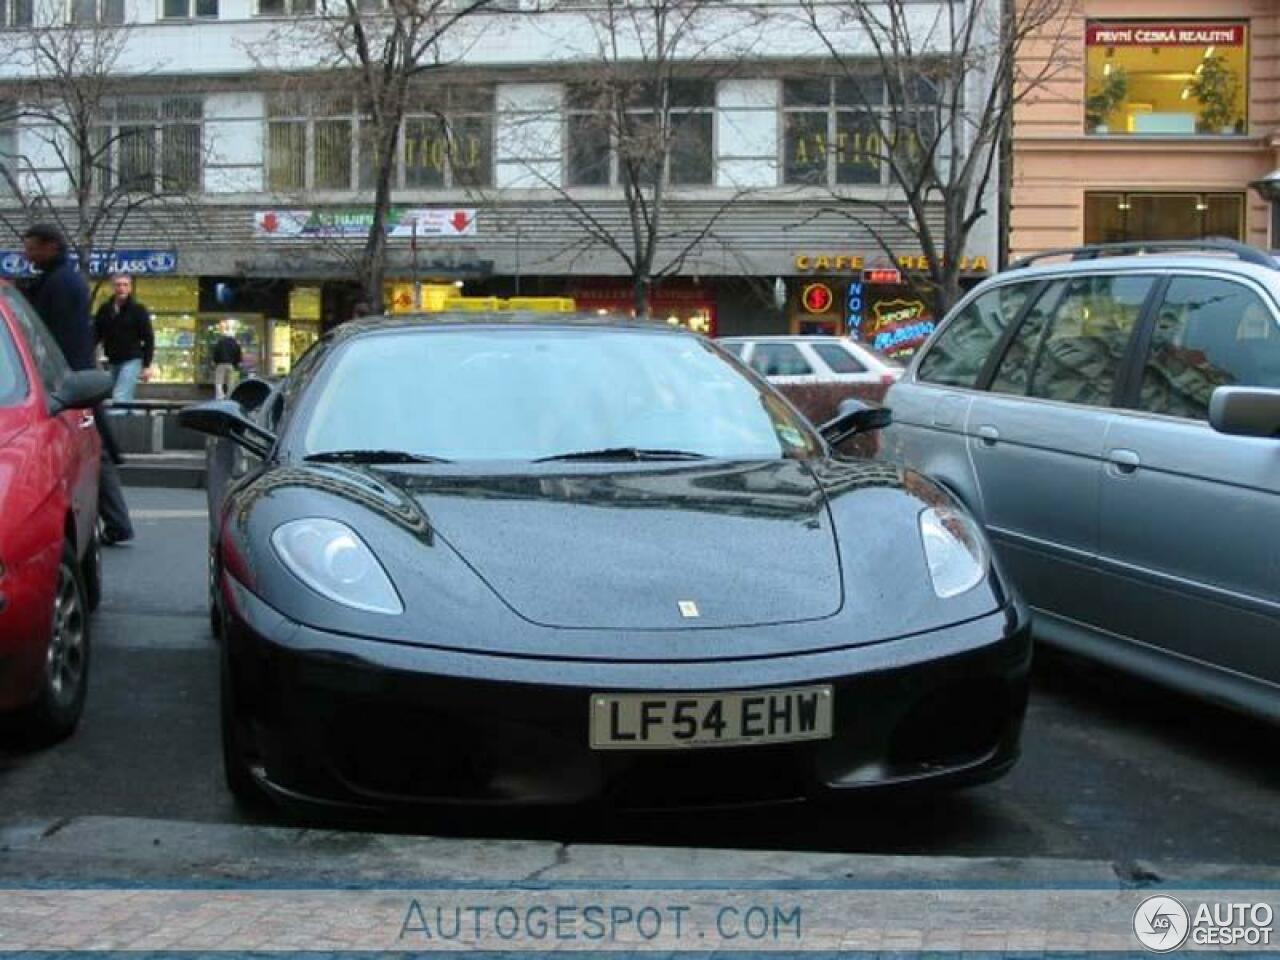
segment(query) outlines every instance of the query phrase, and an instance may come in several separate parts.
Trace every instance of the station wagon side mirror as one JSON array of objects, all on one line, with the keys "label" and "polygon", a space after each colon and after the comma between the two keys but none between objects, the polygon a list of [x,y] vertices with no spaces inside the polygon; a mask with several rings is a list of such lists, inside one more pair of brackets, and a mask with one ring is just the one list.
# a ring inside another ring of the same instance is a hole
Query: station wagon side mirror
[{"label": "station wagon side mirror", "polygon": [[275,435],[252,421],[239,403],[230,399],[215,399],[183,408],[178,415],[178,423],[183,427],[212,436],[228,439],[250,452],[261,458],[267,457],[276,439]]},{"label": "station wagon side mirror", "polygon": [[55,415],[69,409],[82,409],[95,406],[110,396],[113,388],[113,381],[108,373],[98,370],[83,370],[69,372],[49,397],[51,415]]},{"label": "station wagon side mirror", "polygon": [[886,428],[892,421],[891,410],[887,407],[870,404],[855,398],[847,398],[839,404],[837,415],[819,427],[819,431],[829,445],[837,446],[855,435],[863,434]]},{"label": "station wagon side mirror", "polygon": [[1220,387],[1214,390],[1210,400],[1209,421],[1214,430],[1225,434],[1260,437],[1280,437],[1280,390],[1255,387]]}]

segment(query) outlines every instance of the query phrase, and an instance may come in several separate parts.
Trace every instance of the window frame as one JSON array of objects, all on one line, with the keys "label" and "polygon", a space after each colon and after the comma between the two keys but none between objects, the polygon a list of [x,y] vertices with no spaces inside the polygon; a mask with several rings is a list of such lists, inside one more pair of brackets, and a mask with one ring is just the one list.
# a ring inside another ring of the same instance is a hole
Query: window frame
[{"label": "window frame", "polygon": [[314,16],[317,12],[317,5],[316,0],[281,0],[283,8],[280,12],[264,12],[261,8],[262,0],[255,0],[253,16],[257,18],[285,18],[303,16]]},{"label": "window frame", "polygon": [[[101,26],[113,26],[124,25],[128,20],[124,0],[90,0],[94,6],[94,17],[90,19],[77,19],[76,14],[76,7],[78,0],[67,0],[65,22],[67,26],[76,27]],[[114,6],[119,5],[119,18],[112,17],[108,18],[105,14],[109,5]]]},{"label": "window frame", "polygon": [[[874,62],[867,62],[866,75],[828,74],[821,76],[783,76],[779,79],[777,140],[780,154],[777,166],[777,186],[839,190],[878,189],[895,184],[888,157],[890,148],[882,142],[876,156],[878,172],[876,180],[840,181],[840,151],[838,150],[841,114],[868,115],[876,118],[872,133],[878,137],[883,132],[886,118],[895,109],[888,101],[889,94]],[[819,182],[788,181],[788,117],[793,115],[823,115],[826,120],[826,148],[823,177]],[[785,84],[792,81],[825,81],[827,85],[827,101],[825,105],[787,105]],[[838,98],[841,83],[863,83],[870,80],[882,83],[877,101],[846,103]],[[921,116],[927,116],[938,107],[918,101],[913,110]],[[940,102],[945,93],[940,89],[936,92]],[[903,115],[912,112],[902,109]]]},{"label": "window frame", "polygon": [[[410,105],[401,117],[391,184],[392,190],[435,191],[491,188],[496,181],[496,153],[497,131],[496,84],[455,84],[445,87],[445,109],[433,112],[422,110]],[[366,119],[352,95],[326,91],[320,94],[320,107],[328,106],[334,96],[348,98],[342,110],[308,108],[273,111],[269,103],[264,119],[264,152],[263,173],[267,191],[272,193],[311,192],[326,194],[349,194],[373,189],[365,184],[363,160]],[[423,121],[443,123],[446,136],[452,136],[454,121],[486,120],[488,138],[487,167],[477,183],[460,182],[450,151],[445,152],[441,184],[407,186],[407,149],[406,131],[409,124]],[[350,152],[347,185],[342,187],[316,185],[317,124],[346,122],[349,129]],[[276,186],[271,182],[272,166],[271,129],[273,124],[289,124],[302,126],[303,181],[300,185]],[[464,104],[454,107],[455,89],[478,90],[488,90],[488,111]],[[306,97],[307,106],[316,103],[314,98]]]},{"label": "window frame", "polygon": [[[165,5],[173,0],[158,0],[157,22],[175,22],[192,21],[196,22],[215,21],[220,19],[221,9],[221,0],[178,0],[186,6],[186,13],[179,15],[169,15],[165,13]],[[204,3],[211,3],[214,9],[212,13],[198,13],[199,6]]]},{"label": "window frame", "polygon": [[[0,13],[0,31],[29,29],[35,25],[34,9],[36,0],[4,0],[3,9]],[[16,15],[21,5],[26,15],[20,20]]]},{"label": "window frame", "polygon": [[[717,184],[718,161],[717,144],[718,133],[717,114],[718,83],[715,79],[672,77],[667,81],[673,86],[683,83],[706,84],[711,95],[706,103],[691,105],[677,104],[669,90],[667,112],[669,144],[664,152],[662,178],[662,186],[679,190],[713,189]],[[608,111],[573,105],[572,88],[590,88],[590,83],[565,83],[561,121],[562,143],[562,185],[571,189],[617,189],[622,187],[619,136]],[[603,116],[608,147],[605,182],[594,184],[573,182],[570,120]],[[707,141],[709,176],[705,182],[677,182],[672,179],[672,160],[677,148],[675,117],[705,117],[709,118],[710,136]],[[637,117],[646,115],[657,116],[660,108],[641,105],[626,108],[626,112]],[[603,91],[602,96],[608,96],[610,91]]]},{"label": "window frame", "polygon": [[[93,171],[94,192],[117,191],[124,194],[139,192],[161,195],[200,194],[204,192],[205,161],[205,100],[203,96],[182,94],[170,96],[145,95],[117,97],[109,100],[110,114],[109,119],[94,124],[95,154],[98,150],[96,136],[102,131],[108,139],[105,170],[100,167]],[[168,187],[165,174],[166,128],[193,127],[198,131],[194,176],[190,184],[173,188]],[[122,148],[127,138],[121,131],[134,129],[145,130],[149,132],[150,165],[150,184],[141,190],[134,190],[122,180]],[[153,117],[121,119],[119,111],[122,106],[144,104],[155,107]],[[166,105],[185,101],[194,106],[193,116],[165,115]],[[101,182],[107,174],[112,179],[108,185]]]}]

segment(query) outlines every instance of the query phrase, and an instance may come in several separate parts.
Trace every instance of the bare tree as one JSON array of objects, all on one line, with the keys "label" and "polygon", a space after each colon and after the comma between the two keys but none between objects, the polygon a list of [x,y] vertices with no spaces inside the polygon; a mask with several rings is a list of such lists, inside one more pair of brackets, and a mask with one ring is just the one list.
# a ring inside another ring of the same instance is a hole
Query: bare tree
[{"label": "bare tree", "polygon": [[[752,7],[705,0],[600,0],[581,15],[587,26],[580,72],[565,88],[564,117],[567,169],[536,162],[529,164],[532,184],[553,191],[579,236],[566,249],[555,253],[575,257],[604,250],[621,260],[631,279],[635,314],[648,317],[654,285],[681,271],[706,243],[715,241],[716,224],[750,191],[733,188],[693,202],[691,192],[716,186],[713,131],[716,81],[732,73],[757,42],[762,19]],[[623,219],[612,216],[618,201],[599,199],[602,186],[621,191]],[[538,130],[542,121],[535,117],[529,125]]]},{"label": "bare tree", "polygon": [[988,206],[1004,140],[1008,137],[1015,105],[1050,82],[1068,62],[1066,29],[1074,0],[939,0],[933,4],[910,0],[799,0],[805,20],[829,53],[841,90],[857,110],[843,114],[833,143],[825,134],[814,145],[837,166],[857,162],[886,172],[886,188],[878,197],[841,188],[836,175],[827,212],[834,211],[869,231],[893,262],[901,256],[887,232],[877,226],[887,220],[911,238],[925,260],[911,280],[928,289],[941,312],[959,299],[961,270],[974,228],[994,212]]},{"label": "bare tree", "polygon": [[[321,73],[330,89],[336,83],[355,93],[360,128],[359,143],[362,188],[372,191],[372,216],[362,252],[354,265],[367,302],[377,313],[383,308],[383,284],[386,266],[388,216],[392,206],[399,145],[407,110],[415,100],[429,100],[434,75],[457,60],[479,31],[464,37],[459,28],[479,12],[497,5],[494,0],[390,0],[384,5],[363,0],[320,0],[318,10],[300,13],[265,46],[293,58],[294,65],[305,59],[308,70],[293,77],[292,86],[304,96],[316,88],[315,73]],[[281,68],[280,57],[267,63],[257,49],[249,51],[266,69]]]},{"label": "bare tree", "polygon": [[[142,95],[145,76],[126,79],[125,56],[133,31],[129,24],[100,21],[63,25],[64,5],[50,0],[37,10],[34,25],[18,34],[12,55],[21,75],[4,90],[20,146],[11,158],[0,158],[0,171],[25,220],[36,216],[56,223],[64,233],[83,273],[89,275],[95,251],[110,250],[130,222],[143,218],[150,233],[164,232],[177,218],[191,224],[208,144],[203,134],[202,112],[197,99]],[[6,225],[16,234],[22,225],[11,221]]]}]

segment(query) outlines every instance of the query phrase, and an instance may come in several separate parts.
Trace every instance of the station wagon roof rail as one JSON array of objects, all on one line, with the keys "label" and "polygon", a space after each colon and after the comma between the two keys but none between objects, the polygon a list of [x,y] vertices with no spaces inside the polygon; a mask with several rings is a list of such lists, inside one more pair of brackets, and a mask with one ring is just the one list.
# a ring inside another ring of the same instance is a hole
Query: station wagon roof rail
[{"label": "station wagon roof rail", "polygon": [[1009,270],[1024,268],[1049,258],[1066,257],[1072,261],[1091,260],[1106,256],[1123,256],[1153,253],[1201,252],[1213,254],[1230,254],[1242,261],[1280,271],[1280,265],[1274,257],[1254,247],[1229,239],[1213,238],[1201,240],[1126,242],[1088,245],[1050,250],[1021,258],[1010,265]]}]

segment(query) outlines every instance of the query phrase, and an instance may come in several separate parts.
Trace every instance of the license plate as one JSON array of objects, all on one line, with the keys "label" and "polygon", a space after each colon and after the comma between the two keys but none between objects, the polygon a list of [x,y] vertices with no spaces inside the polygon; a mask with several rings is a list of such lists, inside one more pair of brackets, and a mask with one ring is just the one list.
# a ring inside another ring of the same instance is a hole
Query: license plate
[{"label": "license plate", "polygon": [[826,739],[832,736],[833,692],[830,685],[768,690],[654,695],[594,693],[591,698],[590,732],[591,748],[599,750],[663,749],[760,744]]}]

